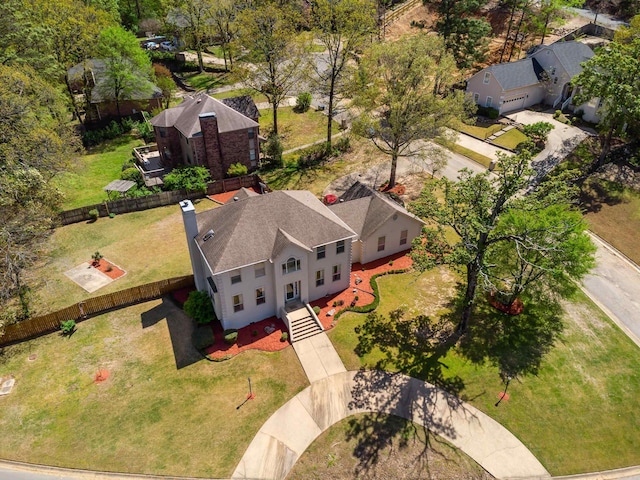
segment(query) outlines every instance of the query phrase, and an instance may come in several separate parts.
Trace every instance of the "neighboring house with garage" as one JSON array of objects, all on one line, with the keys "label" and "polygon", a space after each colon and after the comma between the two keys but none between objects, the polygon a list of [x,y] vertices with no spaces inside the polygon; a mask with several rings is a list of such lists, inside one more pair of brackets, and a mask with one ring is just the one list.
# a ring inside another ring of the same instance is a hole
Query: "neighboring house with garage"
[{"label": "neighboring house with garage", "polygon": [[166,170],[181,165],[200,165],[209,168],[212,179],[224,179],[230,165],[241,162],[250,172],[258,167],[259,151],[258,139],[259,125],[256,120],[248,117],[222,102],[203,93],[186,97],[179,105],[165,110],[150,120],[154,130],[160,163]]},{"label": "neighboring house with garage", "polygon": [[565,109],[582,110],[587,121],[598,122],[597,109],[599,108],[598,101],[594,100],[582,105],[574,106],[572,102],[574,91],[570,81],[582,71],[582,64],[595,55],[588,45],[575,41],[568,41],[545,45],[540,45],[524,59],[490,66],[479,71],[468,80],[466,91],[479,106],[495,108],[501,114],[527,108],[540,103],[549,105],[556,109]]},{"label": "neighboring house with garage", "polygon": [[411,248],[411,243],[413,239],[420,235],[424,222],[385,195],[368,187],[360,182],[356,182],[339,198],[338,202],[329,207],[332,211],[353,229],[357,235],[353,240],[352,251],[353,262],[368,263]]},{"label": "neighboring house with garage", "polygon": [[[198,290],[207,292],[212,301],[216,315],[224,329],[239,328],[272,316],[282,318],[291,332],[292,341],[296,340],[288,314],[293,309],[307,309],[309,318],[315,319],[318,328],[322,328],[308,303],[326,296],[340,292],[349,287],[352,264],[363,260],[368,261],[410,249],[412,239],[419,234],[422,223],[402,208],[376,194],[358,197],[329,208],[308,191],[276,191],[262,195],[244,189],[225,205],[198,214],[189,200],[180,203],[196,286]],[[338,207],[353,204],[353,211],[348,214],[348,220],[341,217],[344,212]],[[373,253],[358,244],[373,242]],[[379,236],[385,237],[383,248],[379,249]],[[353,248],[358,248],[358,258],[354,258]],[[353,222],[359,233],[348,223]],[[361,214],[364,221],[355,220]]]}]

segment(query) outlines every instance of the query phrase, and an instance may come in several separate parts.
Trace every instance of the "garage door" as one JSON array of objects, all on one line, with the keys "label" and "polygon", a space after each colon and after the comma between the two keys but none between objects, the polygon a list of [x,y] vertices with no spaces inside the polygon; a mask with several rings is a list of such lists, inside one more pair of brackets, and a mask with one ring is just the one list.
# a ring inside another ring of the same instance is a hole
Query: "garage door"
[{"label": "garage door", "polygon": [[526,99],[526,95],[520,95],[503,101],[502,111],[507,112],[524,108],[525,101]]}]

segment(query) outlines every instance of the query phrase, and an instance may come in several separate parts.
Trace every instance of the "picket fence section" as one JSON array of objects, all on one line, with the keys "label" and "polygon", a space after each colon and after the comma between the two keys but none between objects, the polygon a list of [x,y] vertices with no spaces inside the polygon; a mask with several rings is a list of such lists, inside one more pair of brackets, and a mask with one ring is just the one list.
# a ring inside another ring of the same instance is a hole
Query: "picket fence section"
[{"label": "picket fence section", "polygon": [[138,286],[85,300],[61,310],[6,326],[3,333],[0,337],[0,348],[9,345],[57,331],[60,329],[61,322],[71,320],[79,321],[108,311],[159,298],[166,294],[179,289],[194,287],[194,275],[176,277]]},{"label": "picket fence section", "polygon": [[110,213],[121,214],[175,204],[185,199],[191,199],[202,198],[206,195],[213,195],[239,189],[243,187],[259,189],[260,183],[263,183],[259,176],[254,174],[216,181],[208,184],[206,193],[198,192],[188,192],[181,190],[161,192],[141,197],[119,199],[98,204],[91,205],[61,212],[59,216],[61,225],[66,225],[91,220],[90,210],[97,210],[100,217],[107,217]]}]

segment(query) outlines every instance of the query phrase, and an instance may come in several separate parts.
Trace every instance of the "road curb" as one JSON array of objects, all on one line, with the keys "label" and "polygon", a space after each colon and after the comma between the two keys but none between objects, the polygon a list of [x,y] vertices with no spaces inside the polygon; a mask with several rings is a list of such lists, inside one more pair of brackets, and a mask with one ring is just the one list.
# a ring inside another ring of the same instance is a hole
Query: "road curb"
[{"label": "road curb", "polygon": [[582,474],[563,476],[556,476],[552,477],[552,480],[612,480],[628,478],[633,476],[640,475],[640,466],[633,466],[618,469]]},{"label": "road curb", "polygon": [[595,233],[587,229],[587,232],[595,241],[599,243],[613,254],[621,259],[625,262],[633,269],[640,274],[640,267],[636,263],[623,253],[617,249],[601,237]]}]

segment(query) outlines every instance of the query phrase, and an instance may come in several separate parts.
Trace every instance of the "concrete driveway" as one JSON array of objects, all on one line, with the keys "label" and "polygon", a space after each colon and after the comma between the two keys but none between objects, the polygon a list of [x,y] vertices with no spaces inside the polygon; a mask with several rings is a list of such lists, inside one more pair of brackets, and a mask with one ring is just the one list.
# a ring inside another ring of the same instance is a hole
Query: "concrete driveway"
[{"label": "concrete driveway", "polygon": [[527,125],[539,122],[547,122],[555,127],[549,134],[546,146],[532,161],[532,167],[536,170],[538,179],[544,176],[564,159],[580,142],[587,137],[590,133],[577,127],[564,124],[554,119],[552,113],[540,112],[535,112],[527,110],[516,112],[505,116],[516,122]]}]

